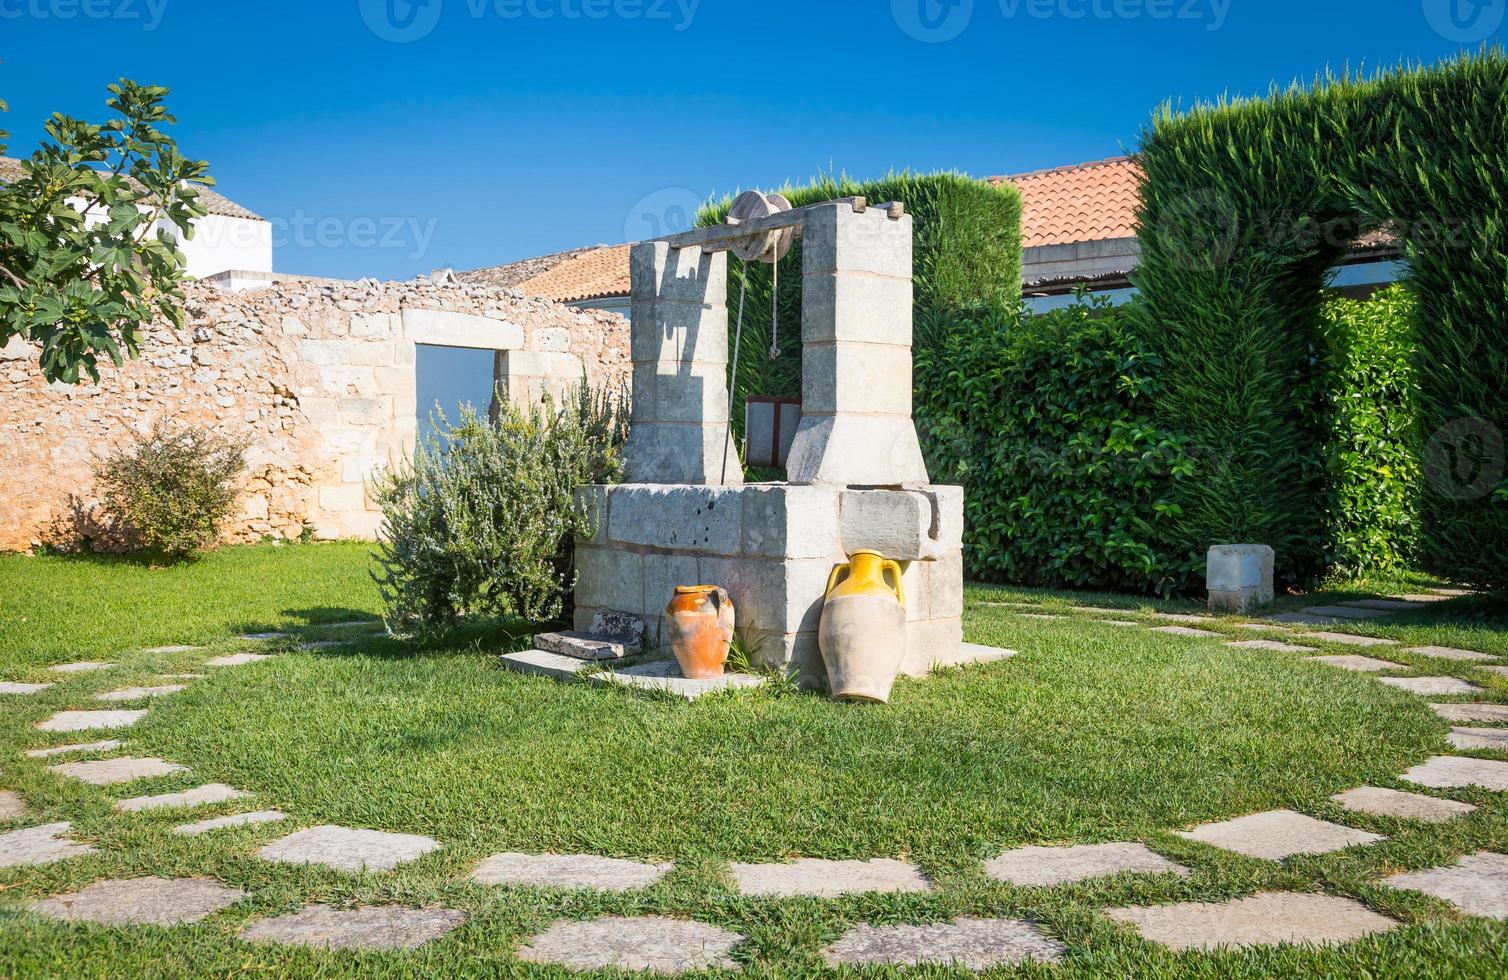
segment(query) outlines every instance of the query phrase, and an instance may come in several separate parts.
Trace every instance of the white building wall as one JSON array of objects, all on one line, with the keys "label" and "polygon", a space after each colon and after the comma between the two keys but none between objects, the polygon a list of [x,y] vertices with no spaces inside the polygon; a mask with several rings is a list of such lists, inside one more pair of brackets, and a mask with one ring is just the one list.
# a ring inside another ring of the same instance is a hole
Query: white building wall
[{"label": "white building wall", "polygon": [[196,278],[203,278],[226,271],[273,272],[273,240],[272,227],[270,222],[211,214],[195,221],[195,234],[190,240],[181,236],[176,228],[165,222],[158,224],[175,237],[187,261],[187,273]]}]

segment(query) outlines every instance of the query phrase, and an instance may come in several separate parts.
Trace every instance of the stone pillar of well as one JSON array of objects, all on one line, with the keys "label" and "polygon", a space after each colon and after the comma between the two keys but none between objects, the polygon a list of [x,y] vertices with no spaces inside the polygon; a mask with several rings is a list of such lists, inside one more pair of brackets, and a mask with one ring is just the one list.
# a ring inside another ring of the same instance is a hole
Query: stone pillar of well
[{"label": "stone pillar of well", "polygon": [[877,487],[924,487],[929,482],[912,416],[913,219],[908,213],[895,216],[885,207],[856,211],[848,201],[812,208],[805,219],[803,243],[803,413],[787,464],[788,480],[797,485],[829,484]]},{"label": "stone pillar of well", "polygon": [[727,296],[727,253],[705,253],[699,248],[675,249],[663,241],[636,244],[631,251],[632,302],[631,355],[633,366],[631,429],[625,455],[628,482],[642,484],[743,485],[742,469],[729,426],[727,377],[729,350]]}]

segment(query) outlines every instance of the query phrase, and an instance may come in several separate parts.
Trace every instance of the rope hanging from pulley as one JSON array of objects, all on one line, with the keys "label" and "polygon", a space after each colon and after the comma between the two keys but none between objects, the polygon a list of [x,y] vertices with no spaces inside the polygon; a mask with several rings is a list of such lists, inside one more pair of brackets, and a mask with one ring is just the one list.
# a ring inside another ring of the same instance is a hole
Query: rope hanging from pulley
[{"label": "rope hanging from pulley", "polygon": [[[734,242],[729,251],[747,266],[742,270],[739,302],[734,341],[733,361],[728,396],[728,418],[731,425],[735,403],[749,275],[748,264],[755,262],[772,265],[771,345],[768,353],[772,361],[780,357],[778,303],[778,278],[779,260],[789,253],[795,239],[795,228],[791,227],[747,236]],[[757,191],[746,191],[734,200],[726,220],[730,225],[739,225],[793,209],[790,201],[776,192],[767,196]],[[725,444],[722,478],[726,483],[728,465],[727,448]]]}]

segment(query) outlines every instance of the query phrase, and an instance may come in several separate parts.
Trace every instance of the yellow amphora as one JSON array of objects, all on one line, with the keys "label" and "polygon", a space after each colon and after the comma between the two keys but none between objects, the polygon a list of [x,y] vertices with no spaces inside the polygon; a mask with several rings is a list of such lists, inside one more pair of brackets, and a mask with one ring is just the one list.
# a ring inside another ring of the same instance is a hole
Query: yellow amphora
[{"label": "yellow amphora", "polygon": [[907,651],[907,621],[901,565],[872,550],[852,553],[849,563],[837,565],[829,580],[819,634],[819,645],[828,674],[831,697],[840,700],[887,703]]}]

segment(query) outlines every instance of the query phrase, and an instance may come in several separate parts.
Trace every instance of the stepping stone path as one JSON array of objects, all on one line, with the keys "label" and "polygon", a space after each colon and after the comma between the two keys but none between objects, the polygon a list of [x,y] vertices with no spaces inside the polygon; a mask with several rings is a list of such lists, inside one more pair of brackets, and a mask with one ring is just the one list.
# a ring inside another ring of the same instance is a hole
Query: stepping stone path
[{"label": "stepping stone path", "polygon": [[1460,802],[1376,787],[1360,787],[1330,798],[1348,810],[1380,816],[1431,823],[1444,823],[1476,811],[1477,807]]},{"label": "stepping stone path", "polygon": [[656,661],[622,669],[586,675],[580,673],[585,664],[581,659],[541,650],[532,650],[500,656],[501,667],[520,673],[533,674],[563,681],[578,681],[600,686],[619,686],[672,693],[693,701],[717,691],[760,687],[768,683],[766,678],[752,675],[731,673],[707,680],[693,680],[682,677],[676,661]]},{"label": "stepping stone path", "polygon": [[732,864],[732,875],[744,895],[766,897],[831,897],[863,893],[923,893],[931,890],[930,882],[912,865],[892,859],[876,859],[868,861],[834,861],[803,859],[791,863],[773,864]]},{"label": "stepping stone path", "polygon": [[290,638],[292,634],[281,632],[262,632],[241,635],[237,637],[238,640],[256,642],[263,641],[270,641]]},{"label": "stepping stone path", "polygon": [[1196,628],[1181,626],[1154,627],[1150,632],[1193,638],[1219,638],[1221,634],[1211,631]]},{"label": "stepping stone path", "polygon": [[1314,626],[1325,626],[1336,625],[1342,622],[1341,618],[1326,616],[1317,616],[1305,613],[1284,613],[1272,616],[1271,621],[1280,624]]},{"label": "stepping stone path", "polygon": [[190,771],[186,767],[155,758],[142,759],[126,757],[99,761],[61,764],[48,767],[50,772],[97,786],[110,786],[149,778],[165,776]]},{"label": "stepping stone path", "polygon": [[19,695],[24,696],[36,694],[53,686],[49,683],[34,684],[7,682],[0,682],[0,695]]},{"label": "stepping stone path", "polygon": [[1396,646],[1398,641],[1382,638],[1361,636],[1352,634],[1322,631],[1303,633],[1305,639],[1329,643],[1363,647]]},{"label": "stepping stone path", "polygon": [[1317,617],[1328,617],[1338,619],[1367,620],[1381,618],[1391,615],[1390,611],[1345,605],[1329,606],[1313,607],[1303,610],[1304,614]]},{"label": "stepping stone path", "polygon": [[1400,923],[1376,913],[1350,899],[1322,895],[1270,892],[1224,903],[1188,903],[1150,907],[1134,907],[1109,910],[1105,913],[1113,920],[1134,926],[1144,938],[1177,951],[1270,946],[1284,943],[1330,945],[1341,944],[1396,928]]},{"label": "stepping stone path", "polygon": [[1105,620],[1098,620],[1101,624],[1119,627],[1138,627],[1141,625],[1138,621],[1107,619]]},{"label": "stepping stone path", "polygon": [[1216,622],[1216,618],[1212,616],[1156,612],[1152,614],[1157,619],[1186,624],[1202,624]]},{"label": "stepping stone path", "polygon": [[186,689],[186,685],[168,685],[155,687],[135,687],[96,695],[94,700],[105,702],[127,702],[168,695],[180,692]]},{"label": "stepping stone path", "polygon": [[1439,659],[1462,662],[1474,662],[1489,661],[1498,659],[1490,655],[1472,651],[1436,646],[1426,646],[1422,647],[1409,648],[1406,652],[1417,655]]},{"label": "stepping stone path", "polygon": [[462,912],[448,909],[413,909],[395,906],[363,908],[345,911],[326,905],[312,905],[293,914],[253,922],[240,932],[240,938],[250,942],[305,946],[329,950],[392,950],[416,948],[441,937],[459,927],[467,917]]},{"label": "stepping stone path", "polygon": [[86,661],[53,666],[48,669],[61,673],[83,673],[101,671],[114,667],[115,663],[105,662]]},{"label": "stepping stone path", "polygon": [[1508,762],[1499,762],[1452,756],[1434,757],[1427,762],[1408,771],[1401,778],[1405,781],[1436,789],[1455,789],[1475,786],[1497,792],[1508,792]]},{"label": "stepping stone path", "polygon": [[929,964],[953,965],[979,971],[1031,961],[1039,963],[1058,963],[1068,951],[1063,944],[1045,935],[1033,924],[1017,920],[990,920],[967,918],[950,923],[877,927],[865,924],[855,927],[836,943],[823,950],[822,957],[831,967],[876,965],[917,966]]},{"label": "stepping stone path", "polygon": [[1430,707],[1446,720],[1456,722],[1491,722],[1508,724],[1508,705],[1488,704],[1431,704]]},{"label": "stepping stone path", "polygon": [[271,659],[272,655],[267,655],[247,653],[238,653],[214,658],[205,662],[205,667],[234,667]]},{"label": "stepping stone path", "polygon": [[351,873],[387,871],[440,848],[440,843],[426,836],[393,833],[326,825],[297,832],[265,846],[258,852],[258,856],[267,861],[292,864],[320,864],[336,870]]},{"label": "stepping stone path", "polygon": [[1324,854],[1357,845],[1371,844],[1386,839],[1382,836],[1319,820],[1292,811],[1280,810],[1201,826],[1193,831],[1177,833],[1180,837],[1255,858],[1277,861],[1296,855]]},{"label": "stepping stone path", "polygon": [[25,754],[28,758],[39,759],[50,758],[68,754],[104,752],[116,750],[123,746],[119,740],[104,740],[95,742],[60,746],[51,748],[28,750]]},{"label": "stepping stone path", "polygon": [[1416,611],[1427,608],[1433,601],[1437,601],[1439,597],[1431,597],[1430,601],[1424,601],[1404,599],[1374,599],[1346,602],[1339,604],[1343,607],[1355,609],[1363,609],[1378,610],[1390,612],[1401,612]]},{"label": "stepping stone path", "polygon": [[118,710],[114,711],[63,711],[36,725],[37,730],[49,732],[69,732],[102,729],[117,729],[129,727],[145,716],[147,710]]},{"label": "stepping stone path", "polygon": [[1478,669],[1504,677],[1508,677],[1508,666],[1485,666]]},{"label": "stepping stone path", "polygon": [[1419,892],[1443,900],[1471,916],[1508,921],[1508,855],[1486,852],[1481,852],[1460,859],[1455,866],[1399,875],[1383,880],[1382,885],[1392,889]]},{"label": "stepping stone path", "polygon": [[1448,738],[1452,745],[1463,750],[1487,750],[1501,752],[1508,752],[1508,729],[1480,728],[1458,728],[1453,729]]},{"label": "stepping stone path", "polygon": [[1368,673],[1403,670],[1407,669],[1404,665],[1362,656],[1326,656],[1322,657],[1309,658],[1310,662],[1317,663],[1349,671]]},{"label": "stepping stone path", "polygon": [[674,975],[697,970],[739,968],[729,955],[743,940],[742,936],[705,923],[659,917],[622,918],[608,917],[585,921],[560,922],[533,938],[518,954],[523,961],[539,964],[555,964],[577,972],[615,968],[627,972],[651,971]]},{"label": "stepping stone path", "polygon": [[1061,615],[1033,613],[1021,613],[1022,618],[1032,619],[1042,621],[1059,621],[1067,618]]},{"label": "stepping stone path", "polygon": [[23,799],[17,794],[11,791],[0,791],[0,822],[19,820],[24,817],[27,811],[27,807]]},{"label": "stepping stone path", "polygon": [[1317,648],[1275,641],[1258,639],[1258,640],[1230,642],[1225,645],[1241,649],[1293,653],[1305,653],[1314,652]]},{"label": "stepping stone path", "polygon": [[286,815],[280,811],[268,810],[209,819],[174,827],[173,833],[183,836],[197,836],[224,828],[277,822],[286,819]]},{"label": "stepping stone path", "polygon": [[60,822],[0,834],[0,868],[20,866],[37,866],[51,864],[73,857],[94,853],[96,849],[92,846],[76,843],[62,837],[71,830],[71,823]]},{"label": "stepping stone path", "polygon": [[1063,847],[1026,847],[1010,851],[985,863],[985,873],[996,879],[1024,887],[1048,887],[1127,873],[1158,874],[1169,873],[1186,876],[1191,873],[1188,868],[1163,857],[1140,843],[1111,843]]},{"label": "stepping stone path", "polygon": [[1384,677],[1377,680],[1382,683],[1417,695],[1428,696],[1467,694],[1481,693],[1483,689],[1477,685],[1452,677],[1426,677],[1406,678]]},{"label": "stepping stone path", "polygon": [[141,652],[148,654],[174,654],[192,652],[198,651],[203,648],[197,646],[179,645],[167,646],[146,649]]},{"label": "stepping stone path", "polygon": [[103,881],[91,885],[76,893],[57,896],[31,905],[33,911],[50,918],[67,921],[80,921],[119,926],[126,925],[169,926],[197,922],[228,907],[245,897],[245,892],[208,879],[185,879],[171,880],[155,877]]},{"label": "stepping stone path", "polygon": [[254,795],[223,784],[209,784],[190,790],[162,795],[137,797],[117,802],[114,807],[119,812],[138,812],[156,809],[193,807],[249,797]]},{"label": "stepping stone path", "polygon": [[520,885],[571,890],[584,889],[624,892],[647,887],[656,883],[673,868],[673,864],[650,864],[586,855],[532,855],[516,853],[503,853],[489,858],[482,862],[471,875],[472,880],[487,885]]}]

